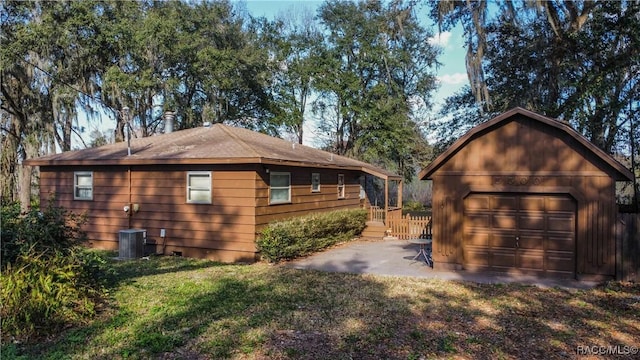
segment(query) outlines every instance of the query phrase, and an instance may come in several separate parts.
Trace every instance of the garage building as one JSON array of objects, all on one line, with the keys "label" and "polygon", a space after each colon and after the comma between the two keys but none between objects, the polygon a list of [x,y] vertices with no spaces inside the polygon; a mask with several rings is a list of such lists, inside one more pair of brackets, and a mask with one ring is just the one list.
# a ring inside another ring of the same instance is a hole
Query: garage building
[{"label": "garage building", "polygon": [[620,248],[616,242],[617,206],[615,200],[615,181],[631,181],[633,177],[631,172],[616,160],[595,146],[565,123],[521,108],[515,108],[472,129],[419,174],[419,179],[433,179],[433,259],[435,269],[502,272],[542,276],[592,279],[615,278],[616,271],[616,252]]}]

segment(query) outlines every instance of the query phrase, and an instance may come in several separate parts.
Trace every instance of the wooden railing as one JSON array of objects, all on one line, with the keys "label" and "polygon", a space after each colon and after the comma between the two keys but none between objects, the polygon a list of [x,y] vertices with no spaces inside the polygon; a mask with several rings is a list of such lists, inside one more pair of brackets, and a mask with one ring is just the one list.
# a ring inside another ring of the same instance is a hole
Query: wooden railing
[{"label": "wooden railing", "polygon": [[384,223],[385,221],[385,209],[377,206],[371,206],[369,209],[369,216],[368,221],[380,222]]},{"label": "wooden railing", "polygon": [[389,208],[387,212],[387,219],[398,219],[402,217],[402,208],[396,207],[391,207],[393,208]]},{"label": "wooden railing", "polygon": [[432,236],[432,222],[430,216],[412,216],[408,214],[407,215],[394,218],[389,218],[387,223],[385,223],[391,231],[391,235],[403,240],[414,238],[427,238]]},{"label": "wooden railing", "polygon": [[402,208],[389,208],[386,212],[384,208],[376,206],[371,206],[369,209],[369,216],[368,220],[371,221],[381,222],[386,224],[387,219],[402,218]]}]

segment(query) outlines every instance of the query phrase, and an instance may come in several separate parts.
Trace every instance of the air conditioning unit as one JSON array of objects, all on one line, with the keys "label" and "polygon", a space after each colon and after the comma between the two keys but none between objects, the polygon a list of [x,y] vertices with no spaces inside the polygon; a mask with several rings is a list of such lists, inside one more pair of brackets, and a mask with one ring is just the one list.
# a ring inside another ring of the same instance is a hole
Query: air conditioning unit
[{"label": "air conditioning unit", "polygon": [[126,259],[132,259],[139,258],[144,256],[144,250],[146,239],[146,230],[140,229],[129,229],[125,230],[119,230],[119,258]]}]

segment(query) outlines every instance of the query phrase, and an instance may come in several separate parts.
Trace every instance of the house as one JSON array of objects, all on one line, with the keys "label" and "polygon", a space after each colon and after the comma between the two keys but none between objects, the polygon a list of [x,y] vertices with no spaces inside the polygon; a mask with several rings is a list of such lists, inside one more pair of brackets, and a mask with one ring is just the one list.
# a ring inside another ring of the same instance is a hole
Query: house
[{"label": "house", "polygon": [[27,165],[40,166],[40,197],[43,204],[52,197],[56,204],[74,212],[87,214],[88,222],[85,227],[91,246],[104,249],[118,249],[119,232],[124,229],[144,229],[152,252],[210,259],[226,262],[255,262],[257,255],[255,240],[260,230],[269,222],[315,212],[359,207],[367,203],[361,191],[361,184],[366,176],[373,176],[388,181],[401,181],[400,176],[366,163],[244,129],[217,124],[132,140],[130,146],[125,142],[47,156],[27,161]]},{"label": "house", "polygon": [[418,174],[420,179],[433,180],[433,258],[436,269],[463,269],[471,271],[491,271],[584,279],[614,278],[618,267],[616,260],[620,255],[615,233],[617,210],[615,199],[615,181],[631,181],[633,177],[629,170],[564,123],[520,108],[515,108],[472,129]]}]

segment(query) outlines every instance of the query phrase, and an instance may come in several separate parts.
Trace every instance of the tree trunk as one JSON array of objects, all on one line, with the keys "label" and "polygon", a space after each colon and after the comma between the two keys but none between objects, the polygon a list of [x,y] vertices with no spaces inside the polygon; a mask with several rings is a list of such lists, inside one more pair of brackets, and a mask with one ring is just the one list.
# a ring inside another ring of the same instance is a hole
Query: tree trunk
[{"label": "tree trunk", "polygon": [[31,207],[31,185],[32,167],[23,164],[19,164],[17,168],[18,172],[18,191],[19,199],[21,207],[21,212],[25,213],[29,211]]},{"label": "tree trunk", "polygon": [[30,210],[31,206],[32,185],[33,175],[33,167],[24,165],[24,160],[25,160],[36,157],[38,154],[39,145],[32,135],[30,136],[22,142],[23,146],[23,150],[21,152],[21,157],[23,160],[17,167],[18,177],[18,195],[21,206],[21,211],[26,212]]}]

